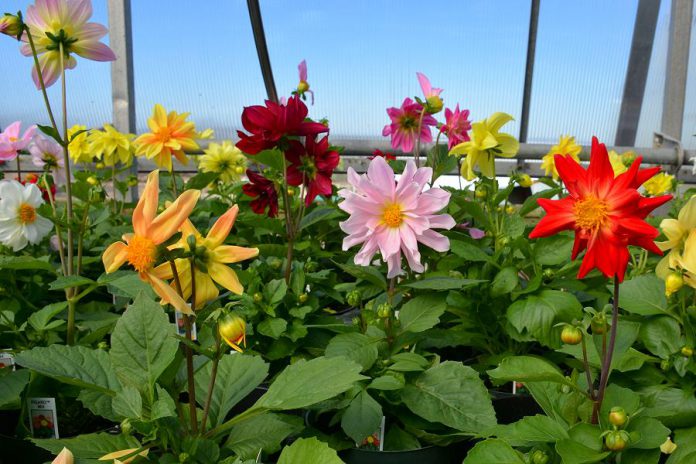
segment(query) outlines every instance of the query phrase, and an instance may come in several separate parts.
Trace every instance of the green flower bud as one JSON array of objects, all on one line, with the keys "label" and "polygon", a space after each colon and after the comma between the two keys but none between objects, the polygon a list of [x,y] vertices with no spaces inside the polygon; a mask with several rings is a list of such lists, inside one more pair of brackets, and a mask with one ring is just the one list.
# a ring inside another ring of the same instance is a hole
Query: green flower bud
[{"label": "green flower bud", "polygon": [[549,461],[549,456],[542,450],[535,450],[532,455],[532,464],[547,464]]},{"label": "green flower bud", "polygon": [[298,300],[300,303],[304,303],[308,300],[309,296],[305,293],[303,293],[298,296]]},{"label": "green flower bud", "polygon": [[605,436],[604,440],[605,446],[608,450],[613,451],[621,451],[625,449],[629,444],[630,440],[630,435],[624,430],[614,430],[608,432]]},{"label": "green flower bud", "polygon": [[16,38],[19,36],[22,31],[22,22],[18,16],[9,14],[4,14],[0,19],[0,33]]},{"label": "green flower bud", "polygon": [[628,417],[625,411],[622,407],[614,407],[610,409],[609,418],[609,422],[613,425],[617,427],[621,427],[625,425],[628,421]]},{"label": "green flower bud", "polygon": [[532,178],[527,174],[521,174],[518,179],[518,183],[521,187],[528,188],[532,186],[533,182]]},{"label": "green flower bud", "polygon": [[591,325],[592,333],[600,335],[606,333],[608,326],[605,314],[603,313],[597,313],[592,317],[591,321]]},{"label": "green flower bud", "polygon": [[102,341],[98,343],[97,348],[101,350],[108,350],[109,346],[108,342]]},{"label": "green flower bud", "polygon": [[689,346],[685,346],[680,349],[682,356],[686,357],[690,357],[693,356],[694,352],[693,348]]},{"label": "green flower bud", "polygon": [[132,425],[129,419],[125,419],[120,423],[120,428],[121,432],[125,435],[130,435],[132,432]]},{"label": "green flower bud", "polygon": [[582,341],[583,335],[582,331],[578,328],[570,325],[566,325],[563,329],[561,334],[561,338],[562,342],[571,345],[577,345]]},{"label": "green flower bud", "polygon": [[377,310],[378,317],[385,319],[389,317],[391,313],[391,305],[388,303],[383,303],[381,304],[380,304]]},{"label": "green flower bud", "polygon": [[348,293],[346,299],[349,305],[353,307],[356,307],[360,305],[362,298],[361,292],[358,290],[352,290],[352,291]]}]

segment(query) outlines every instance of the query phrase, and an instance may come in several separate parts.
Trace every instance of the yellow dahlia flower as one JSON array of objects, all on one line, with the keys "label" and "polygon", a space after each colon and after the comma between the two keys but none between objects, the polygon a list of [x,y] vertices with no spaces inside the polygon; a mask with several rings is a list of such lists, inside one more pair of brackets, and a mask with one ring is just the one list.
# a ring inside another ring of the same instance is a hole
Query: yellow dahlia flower
[{"label": "yellow dahlia flower", "polygon": [[674,176],[666,173],[662,172],[655,176],[644,183],[643,186],[647,194],[651,196],[658,196],[670,191],[672,191],[673,187]]},{"label": "yellow dahlia flower", "polygon": [[548,153],[542,158],[541,168],[545,170],[546,176],[552,175],[554,180],[559,180],[559,175],[555,164],[554,155],[559,154],[569,156],[578,163],[580,162],[579,155],[581,153],[582,147],[575,142],[575,137],[569,135],[565,135],[560,137],[558,144],[552,146]]},{"label": "yellow dahlia flower", "polygon": [[229,140],[225,140],[220,144],[211,142],[205,151],[205,155],[201,156],[199,160],[199,165],[202,172],[211,172],[219,174],[221,182],[230,183],[239,180],[241,176],[245,171],[247,162],[246,158],[241,151]]},{"label": "yellow dahlia flower", "polygon": [[93,130],[90,134],[89,138],[91,151],[97,158],[101,159],[105,166],[113,166],[118,162],[127,166],[131,164],[133,157],[133,148],[132,141],[134,134],[124,134],[118,131],[109,124],[104,124],[104,130]]},{"label": "yellow dahlia flower", "polygon": [[86,131],[86,126],[82,125],[76,125],[68,130],[68,140],[70,140],[68,148],[69,156],[74,163],[88,163],[92,162],[94,157],[92,153],[88,139],[88,132],[82,132],[75,136],[79,131]]}]

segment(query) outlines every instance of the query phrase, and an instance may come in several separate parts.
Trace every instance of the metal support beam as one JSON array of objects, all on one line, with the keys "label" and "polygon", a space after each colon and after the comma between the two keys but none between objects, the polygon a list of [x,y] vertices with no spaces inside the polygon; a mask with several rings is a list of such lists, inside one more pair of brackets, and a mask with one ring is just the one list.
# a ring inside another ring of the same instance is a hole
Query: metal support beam
[{"label": "metal support beam", "polygon": [[[113,112],[113,126],[121,132],[136,133],[135,104],[132,40],[131,13],[131,0],[108,0],[108,13],[110,46],[116,55],[117,59],[111,63],[112,98]],[[130,188],[131,200],[135,201],[138,197],[138,185]],[[131,168],[131,173],[138,175],[137,159],[134,159]]]},{"label": "metal support beam", "polygon": [[693,0],[672,0],[665,88],[661,129],[662,133],[666,134],[677,140],[681,140],[687,77],[693,5]]},{"label": "metal support beam", "polygon": [[256,47],[262,74],[268,98],[270,100],[277,103],[278,97],[270,61],[262,19],[260,8],[258,0],[247,0],[247,4]]},{"label": "metal support beam", "polygon": [[524,86],[523,92],[522,111],[520,121],[520,127],[519,140],[522,144],[527,141],[529,119],[535,56],[540,4],[540,0],[532,0],[531,5],[526,64]]},{"label": "metal support beam", "polygon": [[635,20],[630,54],[625,78],[622,102],[615,141],[615,145],[628,146],[634,146],[650,63],[660,5],[660,0],[640,0],[638,6]]}]

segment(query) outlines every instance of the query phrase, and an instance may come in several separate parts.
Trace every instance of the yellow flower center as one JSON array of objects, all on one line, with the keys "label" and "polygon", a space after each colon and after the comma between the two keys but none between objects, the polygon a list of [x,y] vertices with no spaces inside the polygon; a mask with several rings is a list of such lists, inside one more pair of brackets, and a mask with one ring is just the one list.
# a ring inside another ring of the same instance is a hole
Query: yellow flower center
[{"label": "yellow flower center", "polygon": [[12,142],[17,142],[18,138],[13,136],[11,136],[10,138],[9,136],[9,141]]},{"label": "yellow flower center", "polygon": [[309,90],[310,86],[309,85],[306,81],[300,81],[300,82],[298,85],[297,89],[299,93],[303,93]]},{"label": "yellow flower center", "polygon": [[164,144],[165,144],[171,140],[174,131],[173,127],[166,126],[168,127],[162,127],[157,131],[156,135],[159,140]]},{"label": "yellow flower center", "polygon": [[23,224],[30,224],[34,223],[37,217],[36,211],[34,207],[26,203],[22,203],[18,209],[18,217],[19,221]]},{"label": "yellow flower center", "polygon": [[595,230],[605,225],[609,219],[609,208],[606,202],[595,197],[590,196],[575,203],[574,208],[576,226],[582,229],[590,229]]},{"label": "yellow flower center", "polygon": [[127,259],[128,263],[134,267],[139,272],[144,272],[151,268],[156,260],[157,248],[153,241],[146,237],[135,235],[130,240],[128,244]]},{"label": "yellow flower center", "polygon": [[383,213],[383,222],[389,227],[395,228],[400,226],[403,221],[403,215],[400,206],[397,204],[392,204],[385,207]]}]

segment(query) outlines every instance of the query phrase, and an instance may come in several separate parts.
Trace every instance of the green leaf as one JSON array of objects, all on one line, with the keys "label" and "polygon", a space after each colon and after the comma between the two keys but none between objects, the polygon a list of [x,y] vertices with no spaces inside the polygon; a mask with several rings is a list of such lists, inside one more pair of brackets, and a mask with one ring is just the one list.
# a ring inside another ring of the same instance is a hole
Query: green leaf
[{"label": "green leaf", "polygon": [[219,174],[214,172],[199,172],[188,180],[185,184],[184,190],[188,190],[193,189],[200,190],[205,188],[213,182],[219,177]]},{"label": "green leaf", "polygon": [[673,440],[678,446],[674,452],[667,461],[667,464],[688,464],[693,463],[696,456],[696,427],[692,427],[687,429],[679,429],[675,431],[675,435]]},{"label": "green leaf", "polygon": [[287,367],[278,375],[266,394],[264,394],[254,406],[274,410],[281,410],[300,409],[331,398],[352,388],[355,382],[365,379],[360,373],[361,366],[349,360],[341,360],[319,357],[309,361],[301,360]]},{"label": "green leaf", "polygon": [[117,393],[112,402],[112,406],[114,413],[125,418],[134,419],[140,419],[142,416],[142,399],[139,391],[135,387],[129,386],[125,386],[122,390]]},{"label": "green leaf", "polygon": [[55,272],[54,266],[50,263],[43,259],[39,259],[29,256],[0,256],[0,269],[23,270],[41,270]]},{"label": "green leaf", "polygon": [[517,301],[507,308],[508,331],[513,338],[520,341],[537,341],[549,347],[560,347],[560,333],[563,328],[554,326],[561,322],[570,322],[574,319],[582,319],[582,308],[576,297],[572,293],[553,290],[544,290],[537,295],[532,295]]},{"label": "green leaf", "polygon": [[541,358],[530,356],[511,356],[504,359],[497,368],[487,371],[490,378],[498,384],[514,381],[526,383],[531,382],[553,382],[562,384],[577,388],[575,384],[564,376],[558,368],[552,363]]},{"label": "green leaf", "polygon": [[276,149],[268,149],[261,152],[248,158],[253,161],[261,164],[265,166],[270,167],[282,173],[283,169],[283,153]]},{"label": "green leaf", "polygon": [[263,291],[264,301],[268,302],[268,305],[275,306],[281,302],[285,296],[287,292],[287,285],[284,279],[276,279],[272,280],[266,284]]},{"label": "green leaf", "polygon": [[330,448],[327,444],[320,441],[316,438],[303,438],[299,439],[289,446],[283,449],[277,464],[307,464],[311,463],[332,464],[343,464],[343,461],[337,456],[336,451]]},{"label": "green leaf", "polygon": [[476,285],[486,281],[484,280],[479,280],[442,276],[432,276],[434,277],[429,277],[409,283],[401,284],[402,287],[407,287],[417,289],[442,290],[458,290]]},{"label": "green leaf", "polygon": [[139,448],[140,444],[133,436],[115,435],[108,433],[83,434],[73,438],[61,439],[31,439],[36,445],[57,455],[65,447],[69,449],[76,458],[75,464],[103,464],[103,461],[98,461],[99,458],[110,453],[126,449]]},{"label": "green leaf", "polygon": [[176,417],[176,406],[173,399],[166,390],[157,384],[156,386],[157,396],[157,400],[153,404],[151,411],[151,420],[155,420],[167,417]]},{"label": "green leaf", "polygon": [[551,198],[556,195],[560,193],[560,189],[555,188],[551,188],[536,193],[526,199],[518,212],[519,215],[523,217],[525,216],[539,207],[537,200],[540,198]]},{"label": "green leaf", "polygon": [[123,384],[134,386],[142,392],[149,392],[157,379],[173,360],[178,348],[178,343],[174,337],[174,332],[171,324],[161,305],[140,294],[133,304],[129,306],[117,322],[111,337],[112,347],[109,354],[117,375]]},{"label": "green leaf", "polygon": [[[269,367],[260,356],[254,356],[243,354],[226,354],[221,359],[218,365],[217,379],[214,389],[209,414],[210,423],[214,426],[220,425],[225,419],[230,410],[240,401],[253,391],[267,376]],[[209,362],[197,372],[195,377],[196,391],[196,396],[202,407],[204,404],[212,372],[212,363]]]},{"label": "green leaf", "polygon": [[569,438],[569,436],[564,426],[545,415],[536,415],[534,416],[527,416],[512,424],[508,425],[498,425],[492,430],[491,434],[504,440],[514,446],[531,446],[536,443],[555,443],[556,441]]},{"label": "green leaf", "polygon": [[401,331],[416,333],[425,331],[435,326],[439,321],[440,316],[445,312],[446,308],[445,295],[431,294],[418,296],[404,304],[399,312],[399,319],[401,326]]},{"label": "green leaf", "polygon": [[[644,450],[636,448],[629,448],[621,453],[622,462],[634,464],[659,464],[661,453],[660,449]],[[696,458],[695,454],[692,458]]]},{"label": "green leaf", "polygon": [[401,372],[417,372],[424,371],[430,364],[427,359],[417,353],[407,352],[403,352],[392,356],[391,359],[393,363],[389,366],[389,370]]},{"label": "green leaf", "polygon": [[639,417],[630,421],[627,429],[631,435],[631,448],[636,448],[645,450],[658,448],[666,439],[670,435],[671,431],[658,420],[650,417]]},{"label": "green leaf", "polygon": [[563,464],[586,464],[600,462],[612,453],[608,452],[602,452],[588,447],[571,439],[565,439],[556,443],[556,451],[561,456]]},{"label": "green leaf", "polygon": [[327,358],[333,358],[342,356],[355,362],[361,365],[363,371],[369,369],[378,358],[378,353],[377,342],[380,340],[375,340],[363,334],[356,332],[340,334],[331,339],[325,350],[325,354]]},{"label": "green leaf", "polygon": [[459,195],[454,195],[451,200],[463,210],[469,214],[476,222],[476,226],[485,229],[489,229],[489,222],[487,214],[483,210],[480,203],[476,201],[470,201]]},{"label": "green leaf", "polygon": [[303,422],[301,418],[282,414],[266,413],[241,422],[230,429],[229,436],[225,446],[230,449],[242,459],[255,459],[260,449],[266,454],[270,455],[280,450],[282,441],[289,436],[297,433],[303,429]]},{"label": "green leaf", "polygon": [[0,409],[6,409],[15,408],[19,409],[21,400],[21,394],[26,386],[29,382],[30,376],[29,370],[21,370],[13,371],[8,368],[0,369]]},{"label": "green leaf", "polygon": [[397,390],[401,389],[406,385],[402,379],[395,377],[391,375],[385,375],[383,376],[377,377],[368,385],[367,389],[384,390]]},{"label": "green leaf", "polygon": [[73,288],[96,283],[92,279],[82,276],[71,275],[69,276],[60,276],[54,281],[50,283],[49,288],[51,290],[61,290],[69,288]]},{"label": "green leaf", "polygon": [[100,391],[94,390],[82,389],[78,395],[77,399],[82,403],[84,407],[90,410],[94,414],[105,418],[113,422],[119,422],[122,418],[114,412],[112,406],[113,394],[109,395]]},{"label": "green leaf", "polygon": [[492,257],[485,253],[479,246],[466,242],[455,240],[451,240],[450,243],[452,253],[468,261],[475,262],[493,262]]},{"label": "green leaf", "polygon": [[534,256],[537,263],[546,266],[557,266],[568,262],[570,258],[574,241],[572,237],[565,235],[556,235],[551,237],[541,238],[535,241],[534,248]]},{"label": "green leaf", "polygon": [[447,145],[439,145],[432,148],[428,153],[428,163],[427,165],[433,168],[433,176],[431,181],[433,183],[442,175],[449,173],[456,172],[457,168],[457,157],[449,155]]},{"label": "green leaf", "polygon": [[509,444],[502,440],[496,439],[490,439],[478,443],[469,451],[463,464],[525,464],[525,461],[520,453],[514,450]]},{"label": "green leaf", "polygon": [[622,407],[629,416],[633,414],[640,408],[640,395],[627,388],[625,388],[615,384],[609,384],[605,391],[605,395],[600,412],[600,420],[608,429],[611,424],[605,423],[612,407]]},{"label": "green leaf", "polygon": [[61,137],[58,131],[52,126],[43,125],[37,124],[37,126],[41,132],[42,132],[50,137],[62,146],[63,145],[64,145]]},{"label": "green leaf", "polygon": [[639,339],[651,353],[663,359],[668,359],[672,354],[677,353],[684,344],[680,326],[678,322],[671,317],[667,316],[658,316],[651,318],[645,318],[641,325],[639,335]]},{"label": "green leaf", "polygon": [[48,324],[49,326],[50,320],[66,309],[68,305],[66,301],[62,301],[45,306],[42,309],[31,314],[28,319],[29,324],[37,331],[43,331],[49,329]]},{"label": "green leaf", "polygon": [[512,239],[516,239],[524,234],[525,227],[525,223],[523,218],[519,215],[506,215],[504,221],[503,228],[503,232]]},{"label": "green leaf", "polygon": [[402,400],[410,410],[429,421],[442,423],[459,431],[477,433],[496,424],[495,415],[488,392],[476,371],[469,367],[456,362],[448,361],[430,368],[424,372],[412,383],[407,384],[402,391]]},{"label": "green leaf", "polygon": [[335,262],[334,263],[345,272],[356,278],[363,280],[385,290],[387,289],[387,282],[383,274],[379,272],[379,270],[373,267],[369,267],[346,264],[342,264]]},{"label": "green leaf", "polygon": [[664,282],[653,274],[645,274],[623,282],[620,286],[620,296],[619,301],[620,307],[629,312],[643,316],[656,315],[662,315],[666,313],[667,305]]},{"label": "green leaf", "polygon": [[146,295],[153,300],[157,297],[156,296],[150,285],[140,279],[137,273],[131,272],[124,272],[124,274],[118,278],[108,282],[108,289],[111,295],[131,298],[135,298],[142,293]]},{"label": "green leaf", "polygon": [[334,219],[343,215],[342,211],[332,207],[317,207],[308,214],[303,217],[301,221],[299,226],[299,230],[303,230],[305,228],[315,224],[322,221],[326,221]]},{"label": "green leaf", "polygon": [[498,297],[509,293],[517,287],[519,279],[518,278],[518,270],[514,267],[506,267],[499,271],[491,284],[490,293],[492,297]]},{"label": "green leaf", "polygon": [[259,333],[266,336],[270,337],[274,339],[278,339],[287,329],[287,320],[280,318],[269,318],[263,320],[256,328]]},{"label": "green leaf", "polygon": [[383,415],[381,405],[369,395],[366,390],[362,390],[351,402],[345,411],[341,419],[341,427],[350,438],[356,443],[360,443],[367,437],[379,429]]},{"label": "green leaf", "polygon": [[16,357],[16,363],[41,374],[78,387],[96,390],[111,395],[121,389],[112,364],[107,353],[102,350],[94,350],[81,346],[68,346],[55,344],[48,347],[38,347],[19,353]]}]

